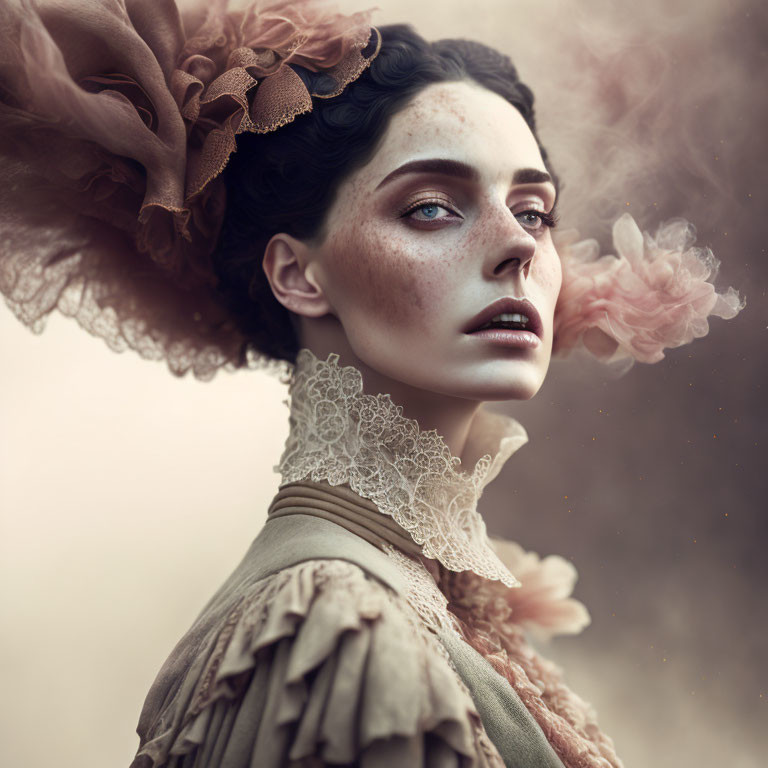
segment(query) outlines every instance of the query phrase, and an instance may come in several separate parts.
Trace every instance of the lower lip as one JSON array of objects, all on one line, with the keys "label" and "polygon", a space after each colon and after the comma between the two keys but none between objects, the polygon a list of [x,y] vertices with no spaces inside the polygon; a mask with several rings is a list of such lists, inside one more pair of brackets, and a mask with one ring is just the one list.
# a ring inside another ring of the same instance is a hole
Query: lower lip
[{"label": "lower lip", "polygon": [[540,338],[532,332],[523,330],[495,329],[486,329],[468,334],[473,337],[480,338],[495,343],[510,347],[530,349],[534,349],[540,346],[541,342]]}]

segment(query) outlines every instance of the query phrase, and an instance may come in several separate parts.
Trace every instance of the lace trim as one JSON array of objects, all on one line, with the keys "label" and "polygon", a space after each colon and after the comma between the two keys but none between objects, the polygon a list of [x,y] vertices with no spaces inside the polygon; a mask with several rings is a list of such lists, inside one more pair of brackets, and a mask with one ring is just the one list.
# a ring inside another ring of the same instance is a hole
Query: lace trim
[{"label": "lace trim", "polygon": [[436,430],[422,431],[417,421],[403,417],[401,406],[394,404],[389,394],[363,394],[362,374],[354,366],[338,366],[339,355],[331,354],[322,362],[309,349],[301,349],[289,386],[290,431],[280,463],[276,466],[284,484],[307,479],[327,482],[333,486],[347,484],[359,495],[373,502],[382,513],[389,515],[416,541],[425,557],[438,560],[445,568],[456,572],[471,571],[482,577],[516,587],[521,585],[490,546],[484,521],[476,509],[484,485],[499,472],[500,466],[527,438],[521,425],[513,419],[483,414],[485,424],[492,418],[503,425],[498,452],[481,456],[471,474],[456,469],[460,462]]},{"label": "lace trim", "polygon": [[[403,577],[407,587],[406,599],[419,615],[425,625],[432,631],[436,633],[440,630],[447,630],[460,634],[459,629],[455,622],[451,620],[451,616],[448,610],[448,599],[439,588],[423,564],[412,558],[391,544],[385,544],[381,547],[394,563]],[[446,658],[450,659],[446,651]]]}]

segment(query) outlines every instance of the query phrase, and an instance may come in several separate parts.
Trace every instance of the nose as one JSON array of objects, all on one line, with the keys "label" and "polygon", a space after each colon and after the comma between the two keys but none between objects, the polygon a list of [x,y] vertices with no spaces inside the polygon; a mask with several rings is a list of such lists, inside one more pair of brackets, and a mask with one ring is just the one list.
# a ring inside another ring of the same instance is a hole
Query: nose
[{"label": "nose", "polygon": [[512,212],[507,209],[503,221],[494,223],[498,236],[489,250],[486,265],[487,276],[491,279],[497,279],[519,273],[526,278],[530,270],[531,262],[536,252],[536,240],[531,233],[526,231]]}]

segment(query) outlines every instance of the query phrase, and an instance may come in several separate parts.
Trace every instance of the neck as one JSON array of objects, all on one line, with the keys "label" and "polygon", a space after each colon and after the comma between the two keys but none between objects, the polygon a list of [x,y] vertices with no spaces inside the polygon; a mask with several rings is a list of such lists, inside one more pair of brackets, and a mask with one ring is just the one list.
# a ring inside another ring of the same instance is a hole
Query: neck
[{"label": "neck", "polygon": [[[339,352],[329,352],[324,359],[308,347],[300,350],[289,383],[290,430],[277,470],[282,477],[281,488],[309,480],[333,487],[345,485],[356,495],[373,503],[376,511],[390,517],[420,548],[420,553],[454,571],[472,570],[477,575],[513,586],[516,580],[494,552],[476,505],[485,485],[495,477],[509,456],[528,440],[524,428],[515,420],[473,405],[475,415],[468,427],[460,418],[461,409],[430,409],[421,421],[411,417],[390,392],[368,392],[358,358],[346,355],[358,364],[343,365]],[[432,413],[434,424],[447,432],[461,430],[465,456],[478,454],[479,460],[461,462],[439,431],[423,428],[423,422]],[[395,389],[399,397],[410,397],[411,413],[426,399],[408,388],[385,386],[390,381],[376,377],[369,379],[370,389]]]},{"label": "neck", "polygon": [[346,338],[330,340],[316,337],[311,340],[306,339],[303,345],[320,359],[326,359],[330,353],[338,353],[340,366],[355,366],[362,374],[364,392],[368,394],[386,393],[391,395],[392,401],[403,407],[403,415],[407,418],[416,420],[423,431],[436,430],[451,450],[452,455],[461,459],[461,468],[471,472],[479,456],[474,454],[473,447],[467,440],[473,419],[482,402],[449,396],[415,387],[396,379],[391,378],[370,367],[353,351]]}]

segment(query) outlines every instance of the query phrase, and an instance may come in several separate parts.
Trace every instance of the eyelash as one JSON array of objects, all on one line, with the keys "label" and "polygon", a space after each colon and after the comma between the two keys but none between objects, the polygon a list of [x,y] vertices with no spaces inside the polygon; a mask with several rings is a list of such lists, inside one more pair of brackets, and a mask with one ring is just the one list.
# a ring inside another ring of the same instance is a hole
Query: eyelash
[{"label": "eyelash", "polygon": [[[527,214],[533,214],[539,217],[543,226],[554,228],[558,225],[559,217],[557,210],[557,205],[555,204],[549,213],[534,209],[530,209],[519,212],[516,216]],[[439,207],[454,213],[443,201],[437,200],[428,200],[412,205],[399,214],[400,218],[406,218],[412,213],[425,207]],[[435,222],[440,219],[434,219]]]}]

